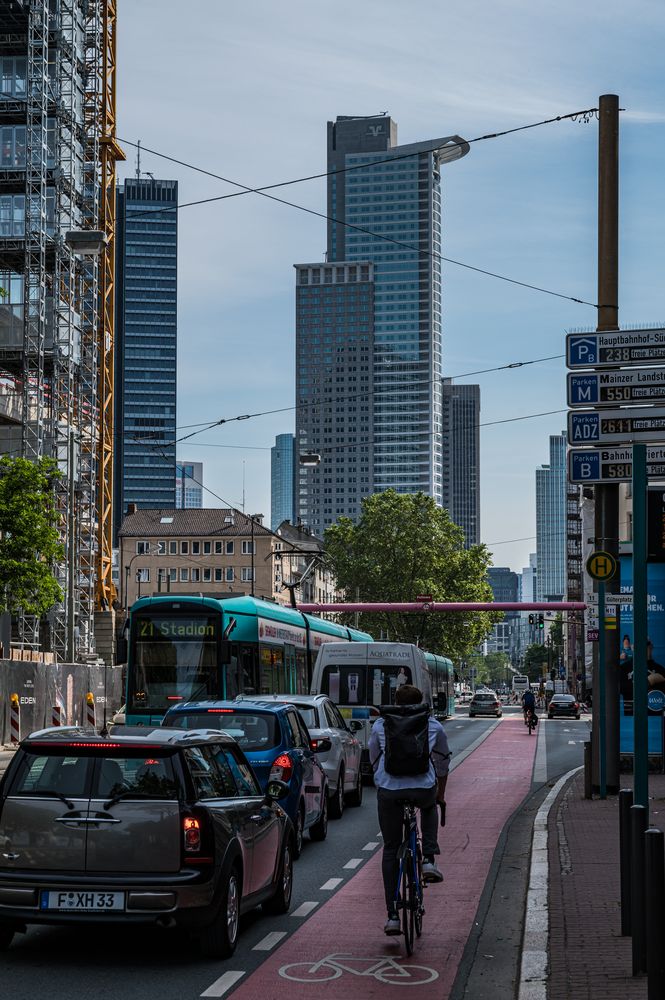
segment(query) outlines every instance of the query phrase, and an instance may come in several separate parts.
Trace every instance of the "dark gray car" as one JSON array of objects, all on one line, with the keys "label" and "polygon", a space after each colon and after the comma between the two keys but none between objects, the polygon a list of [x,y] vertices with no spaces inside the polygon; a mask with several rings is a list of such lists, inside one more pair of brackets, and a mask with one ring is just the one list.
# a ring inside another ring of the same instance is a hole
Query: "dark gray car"
[{"label": "dark gray car", "polygon": [[126,728],[121,736],[104,737],[78,729],[48,729],[23,741],[0,785],[0,949],[8,947],[15,933],[29,924],[100,922],[175,924],[194,931],[208,957],[226,957],[235,949],[240,914],[259,904],[278,914],[289,910],[292,886],[293,828],[277,800],[289,792],[283,782],[273,782],[264,795],[248,762],[234,740],[226,734]]}]

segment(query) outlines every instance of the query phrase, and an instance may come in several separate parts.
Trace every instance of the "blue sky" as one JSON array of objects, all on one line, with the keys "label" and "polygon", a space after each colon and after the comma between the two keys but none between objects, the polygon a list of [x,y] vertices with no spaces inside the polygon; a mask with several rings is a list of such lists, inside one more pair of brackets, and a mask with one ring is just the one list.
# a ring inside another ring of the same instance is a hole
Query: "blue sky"
[{"label": "blue sky", "polygon": [[[663,259],[665,112],[662,49],[665,9],[659,0],[560,2],[555,7],[526,0],[469,0],[452,13],[434,0],[343,0],[331,6],[295,0],[279,5],[262,0],[194,0],[186,7],[174,0],[136,0],[119,4],[118,69],[118,135],[253,187],[325,170],[326,121],[340,114],[390,113],[398,123],[400,143],[457,133],[468,139],[596,106],[601,93],[617,93],[621,99],[620,324],[665,323],[662,287]],[[252,194],[215,204],[183,209],[179,217],[179,426],[294,405],[294,263],[323,259],[326,222]],[[469,156],[442,170],[444,256],[595,303],[597,121],[588,124],[563,122],[473,144]],[[494,563],[521,570],[535,546],[535,468],[548,461],[548,436],[565,428],[565,412],[508,423],[494,422],[567,408],[563,358],[459,380],[481,384],[481,534],[494,553]],[[563,354],[566,330],[596,327],[596,310],[443,263],[444,374],[455,377],[486,368]],[[276,434],[294,430],[292,411],[224,425],[180,446],[179,456],[205,462],[204,484],[235,506],[242,503],[244,478],[246,512],[270,514],[270,449]],[[143,152],[142,170],[180,181],[180,203],[232,192],[233,187]],[[311,181],[286,190],[287,199],[324,212],[324,181]],[[135,171],[135,152],[128,144],[120,178]],[[207,493],[207,505],[221,505]]]}]

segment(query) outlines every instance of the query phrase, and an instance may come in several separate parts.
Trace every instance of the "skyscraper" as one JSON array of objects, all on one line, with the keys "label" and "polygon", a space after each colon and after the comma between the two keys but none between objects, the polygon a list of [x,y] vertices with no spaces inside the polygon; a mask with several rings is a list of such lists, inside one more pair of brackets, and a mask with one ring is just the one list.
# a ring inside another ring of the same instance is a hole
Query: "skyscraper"
[{"label": "skyscraper", "polygon": [[442,406],[443,504],[448,510],[452,520],[465,530],[465,548],[480,543],[480,435],[479,428],[480,406],[480,385],[454,385],[451,379],[445,378],[442,382]]},{"label": "skyscraper", "polygon": [[[332,293],[327,304],[321,294],[318,314],[313,307],[309,326],[302,325],[298,338],[297,375],[297,443],[321,453],[321,467],[299,475],[297,512],[318,531],[342,512],[358,510],[362,496],[393,487],[403,493],[425,492],[443,503],[441,378],[442,374],[441,316],[441,217],[440,164],[467,154],[468,144],[456,136],[398,146],[396,123],[387,115],[365,118],[341,116],[328,124],[328,241],[326,262],[318,281],[326,285],[325,269],[331,272],[330,284],[337,282],[336,271],[344,268],[343,284],[366,283],[365,302],[354,302],[349,290]],[[300,380],[316,336],[332,348],[317,377],[330,378],[330,413],[323,413],[326,403],[319,407],[317,426],[309,416],[315,411],[301,406],[305,401],[322,397],[322,383]],[[362,473],[358,462],[326,475],[326,455],[355,454],[363,443],[367,464]],[[369,433],[350,433],[347,408],[362,402],[367,409]],[[346,337],[364,335],[367,340],[350,344]],[[302,277],[302,266],[298,266],[298,288]],[[361,274],[353,274],[352,265],[360,267]],[[343,385],[348,396],[340,398]]]},{"label": "skyscraper", "polygon": [[537,559],[536,600],[563,600],[566,590],[566,434],[549,437],[550,463],[536,470],[536,537]]},{"label": "skyscraper", "polygon": [[271,450],[271,528],[274,532],[284,520],[294,523],[295,519],[294,504],[295,468],[294,464],[295,454],[295,440],[292,434],[285,433],[276,436],[275,443]]},{"label": "skyscraper", "polygon": [[177,292],[177,181],[138,178],[126,180],[117,193],[117,248],[115,386],[115,436],[114,518],[116,533],[130,503],[149,508],[175,508],[175,472]]},{"label": "skyscraper", "polygon": [[203,462],[190,462],[181,460],[176,463],[176,501],[175,505],[177,509],[203,508]]}]

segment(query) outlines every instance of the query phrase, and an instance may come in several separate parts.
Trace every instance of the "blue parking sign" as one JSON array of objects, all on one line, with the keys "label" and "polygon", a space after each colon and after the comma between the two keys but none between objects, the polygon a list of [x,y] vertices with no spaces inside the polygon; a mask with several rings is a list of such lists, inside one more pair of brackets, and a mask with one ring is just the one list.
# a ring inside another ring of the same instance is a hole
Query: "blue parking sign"
[{"label": "blue parking sign", "polygon": [[568,335],[567,340],[567,363],[569,367],[592,367],[597,363],[598,355],[598,340],[596,336],[587,334],[579,336]]},{"label": "blue parking sign", "polygon": [[569,415],[569,443],[572,445],[587,445],[599,442],[600,438],[600,417],[599,413],[577,413],[571,412]]}]

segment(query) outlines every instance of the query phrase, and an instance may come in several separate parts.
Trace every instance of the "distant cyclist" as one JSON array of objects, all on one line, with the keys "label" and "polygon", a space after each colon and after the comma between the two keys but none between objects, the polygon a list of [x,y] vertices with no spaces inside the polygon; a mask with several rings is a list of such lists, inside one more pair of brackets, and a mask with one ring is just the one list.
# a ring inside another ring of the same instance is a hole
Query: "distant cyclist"
[{"label": "distant cyclist", "polygon": [[[424,705],[422,692],[416,686],[404,683],[395,692],[395,705],[382,708],[382,716],[374,723],[369,742],[369,755],[374,771],[374,779],[377,790],[378,818],[383,840],[382,874],[388,915],[384,930],[387,935],[400,934],[400,919],[394,904],[399,872],[398,854],[403,834],[403,799],[412,800],[420,808],[423,856],[422,874],[425,881],[442,882],[443,875],[435,863],[435,855],[439,854],[437,803],[441,804],[443,820],[450,752],[445,732],[440,723],[430,716],[428,707]],[[408,738],[400,732],[400,720],[404,731],[408,726],[412,732],[422,725],[422,738],[413,739],[411,751]]]},{"label": "distant cyclist", "polygon": [[527,718],[529,709],[535,718],[536,716],[536,700],[533,692],[529,687],[524,693],[522,697],[522,702],[525,725],[527,722]]}]

